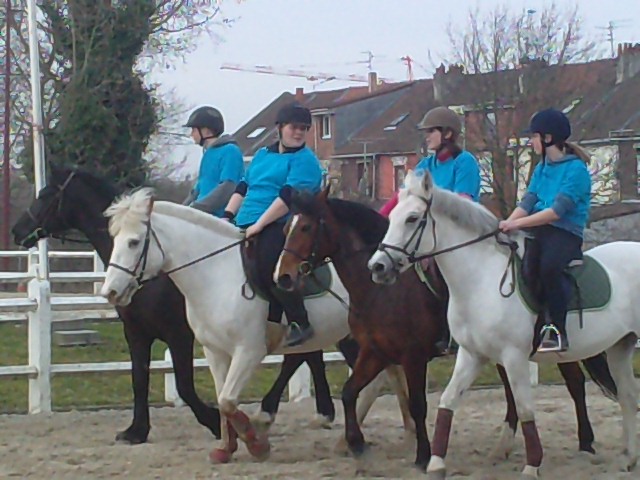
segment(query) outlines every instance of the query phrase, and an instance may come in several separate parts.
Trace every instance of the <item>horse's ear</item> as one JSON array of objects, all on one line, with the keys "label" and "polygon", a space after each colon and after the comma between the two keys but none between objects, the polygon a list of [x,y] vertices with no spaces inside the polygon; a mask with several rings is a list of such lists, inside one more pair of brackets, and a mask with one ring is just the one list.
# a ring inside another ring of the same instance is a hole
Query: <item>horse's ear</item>
[{"label": "horse's ear", "polygon": [[424,173],[422,181],[422,185],[425,191],[425,192],[430,193],[432,190],[434,185],[433,183],[433,179],[431,173],[427,170],[425,170]]},{"label": "horse's ear", "polygon": [[331,184],[329,183],[320,193],[320,199],[324,201],[327,201],[328,197],[329,197],[331,188]]}]

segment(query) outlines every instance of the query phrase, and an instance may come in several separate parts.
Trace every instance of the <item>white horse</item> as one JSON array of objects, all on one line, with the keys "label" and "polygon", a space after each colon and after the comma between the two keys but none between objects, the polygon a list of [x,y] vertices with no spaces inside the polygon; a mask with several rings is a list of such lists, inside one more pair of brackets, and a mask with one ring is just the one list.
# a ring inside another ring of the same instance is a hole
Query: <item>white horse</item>
[{"label": "white horse", "polygon": [[[323,349],[333,345],[348,334],[347,309],[336,299],[328,295],[306,301],[309,317],[316,333],[314,337],[301,346],[285,349],[280,347],[285,333],[284,327],[266,321],[268,304],[260,298],[248,299],[241,293],[245,278],[239,249],[244,235],[239,229],[225,221],[191,208],[168,202],[153,202],[150,189],[142,189],[114,203],[104,214],[111,217],[110,232],[114,239],[114,247],[101,294],[114,304],[127,305],[141,282],[156,277],[161,270],[167,271],[185,298],[188,320],[197,340],[202,346],[215,383],[221,416],[222,446],[211,451],[210,458],[215,463],[227,463],[237,448],[237,435],[246,443],[250,453],[260,460],[268,458],[270,450],[267,432],[257,432],[249,418],[237,408],[239,396],[254,371],[268,353],[298,353]],[[408,395],[405,378],[397,366],[386,370],[398,397],[406,431],[415,429],[408,409]],[[373,381],[359,405],[358,420],[362,421],[381,388],[381,381]],[[334,270],[334,292],[346,302],[349,297]],[[201,261],[191,262],[202,257],[208,257]],[[220,252],[208,258],[212,252]]]},{"label": "white horse", "polygon": [[[505,366],[514,395],[518,414],[521,420],[526,450],[526,465],[522,474],[523,479],[537,478],[542,459],[542,449],[534,419],[534,403],[528,373],[528,361],[531,350],[536,318],[523,303],[519,295],[503,296],[508,289],[501,281],[510,260],[510,248],[496,241],[508,239],[502,234],[497,234],[498,220],[484,207],[457,195],[435,187],[430,174],[419,176],[410,171],[405,180],[407,187],[401,191],[399,203],[390,216],[390,227],[382,244],[369,263],[375,282],[391,283],[399,273],[409,269],[410,258],[447,250],[435,257],[450,291],[448,318],[452,335],[460,345],[453,374],[441,398],[435,428],[431,459],[427,469],[432,479],[445,479],[445,458],[453,414],[463,394],[473,383],[483,365],[488,361]],[[618,389],[618,398],[622,410],[625,465],[630,472],[638,461],[636,446],[636,419],[638,388],[633,372],[632,359],[640,328],[640,242],[613,242],[585,252],[603,265],[611,279],[612,292],[610,301],[604,309],[596,312],[584,312],[584,328],[580,328],[577,314],[569,314],[567,326],[571,347],[565,354],[536,354],[534,361],[553,363],[575,361],[595,355],[606,349],[609,368]],[[519,255],[523,252],[523,235],[516,234]]]}]

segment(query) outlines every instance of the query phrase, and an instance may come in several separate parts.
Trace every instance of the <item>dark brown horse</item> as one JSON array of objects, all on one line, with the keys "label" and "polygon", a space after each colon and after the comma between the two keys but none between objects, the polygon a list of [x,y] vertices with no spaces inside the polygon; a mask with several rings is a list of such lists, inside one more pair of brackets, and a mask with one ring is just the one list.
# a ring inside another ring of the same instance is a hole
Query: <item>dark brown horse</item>
[{"label": "dark brown horse", "polygon": [[[358,457],[365,449],[364,437],[355,418],[355,404],[359,393],[382,369],[391,364],[402,365],[409,386],[410,410],[416,425],[417,447],[415,464],[424,470],[430,458],[430,446],[425,426],[426,410],[425,378],[427,362],[436,354],[435,344],[446,321],[445,302],[423,284],[415,273],[402,275],[394,285],[382,287],[372,282],[367,262],[388,228],[388,220],[369,208],[357,203],[336,199],[328,199],[328,189],[316,196],[300,195],[295,197],[293,203],[293,215],[288,224],[288,237],[275,275],[281,288],[297,288],[313,268],[330,257],[350,296],[351,308],[349,323],[352,334],[361,347],[352,375],[343,388],[342,397],[345,410],[346,439],[352,452]],[[558,365],[576,406],[579,429],[579,449],[593,453],[593,433],[587,414],[584,385],[585,379],[578,363]],[[518,421],[514,402],[504,370],[499,366],[499,372],[505,387],[508,409],[506,419],[509,435],[513,438]],[[602,357],[595,357],[587,362],[591,374],[605,385],[614,385]],[[509,445],[503,445],[503,453],[509,454]]]},{"label": "dark brown horse", "polygon": [[[135,444],[146,442],[150,428],[148,399],[151,344],[157,339],[166,343],[171,353],[179,396],[189,405],[200,424],[209,429],[216,437],[220,438],[220,416],[216,407],[206,405],[198,396],[194,388],[193,367],[193,354],[194,336],[187,323],[184,298],[169,278],[165,276],[149,283],[137,293],[131,305],[117,308],[123,327],[131,358],[134,401],[133,421],[127,429],[117,434],[116,439]],[[104,263],[108,263],[112,248],[112,241],[107,230],[107,220],[102,213],[111,203],[118,193],[111,184],[86,172],[52,168],[48,184],[14,226],[13,233],[17,244],[30,248],[41,238],[48,236],[59,236],[73,229],[81,232],[97,252]],[[323,423],[334,421],[335,410],[326,378],[322,351],[303,354],[286,355],[280,373],[273,386],[262,402],[262,410],[272,422],[275,417],[283,391],[292,375],[302,363],[308,362],[314,379],[317,409]],[[357,355],[357,346],[351,338],[340,342],[339,347],[348,362],[352,365]]]}]

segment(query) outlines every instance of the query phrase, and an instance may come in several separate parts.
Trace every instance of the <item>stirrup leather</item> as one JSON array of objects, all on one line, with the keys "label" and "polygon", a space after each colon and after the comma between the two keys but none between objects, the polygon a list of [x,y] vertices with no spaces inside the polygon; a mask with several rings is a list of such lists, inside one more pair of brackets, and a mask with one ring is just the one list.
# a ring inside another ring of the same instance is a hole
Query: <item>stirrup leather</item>
[{"label": "stirrup leather", "polygon": [[[563,344],[564,340],[557,327],[553,324],[547,324],[542,327],[541,332],[542,339],[540,344],[537,350],[538,353],[553,352],[561,352],[565,350],[564,346]],[[555,334],[557,341],[557,346],[551,347],[544,347],[545,340],[549,340],[552,334]]]}]

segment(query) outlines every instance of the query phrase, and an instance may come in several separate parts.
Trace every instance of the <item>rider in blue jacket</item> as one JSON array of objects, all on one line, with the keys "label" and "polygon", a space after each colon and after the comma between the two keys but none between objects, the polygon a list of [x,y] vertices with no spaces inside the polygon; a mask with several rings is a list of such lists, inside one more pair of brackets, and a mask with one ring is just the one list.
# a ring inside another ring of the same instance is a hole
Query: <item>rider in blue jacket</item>
[{"label": "rider in blue jacket", "polygon": [[221,217],[228,202],[243,174],[243,154],[232,137],[224,134],[224,121],[220,111],[212,107],[205,106],[197,109],[191,114],[185,126],[191,128],[191,138],[204,149],[200,165],[198,178],[194,188],[184,203],[198,209],[212,214]]},{"label": "rider in blue jacket", "polygon": [[583,232],[587,222],[591,197],[591,178],[587,166],[589,162],[589,155],[578,146],[566,141],[571,133],[570,122],[563,112],[553,109],[547,109],[534,114],[530,123],[533,150],[543,158],[535,169],[526,193],[517,207],[507,220],[500,222],[500,228],[506,232],[518,229],[528,229],[534,237],[527,242],[524,265],[527,276],[537,276],[541,286],[542,299],[546,309],[545,314],[546,325],[543,329],[541,342],[538,352],[565,352],[569,346],[566,329],[567,310],[571,289],[566,268],[571,261],[582,257]]},{"label": "rider in blue jacket", "polygon": [[283,228],[288,216],[293,191],[319,192],[322,180],[322,168],[316,156],[305,144],[306,133],[310,129],[312,118],[309,109],[296,102],[282,107],[277,116],[278,141],[272,145],[261,149],[256,154],[225,210],[224,216],[235,221],[236,225],[246,229],[247,238],[257,237],[255,248],[260,283],[267,286],[270,299],[269,320],[279,322],[278,309],[273,307],[279,305],[286,315],[290,325],[285,345],[292,346],[301,344],[313,336],[313,329],[308,320],[302,293],[298,291],[287,292],[279,289],[273,281],[273,272],[285,242]]}]

